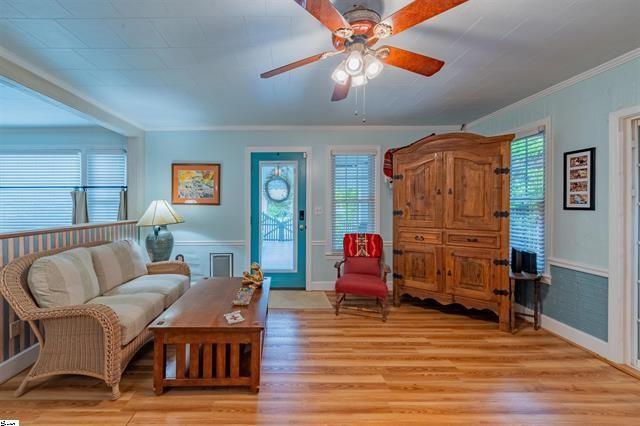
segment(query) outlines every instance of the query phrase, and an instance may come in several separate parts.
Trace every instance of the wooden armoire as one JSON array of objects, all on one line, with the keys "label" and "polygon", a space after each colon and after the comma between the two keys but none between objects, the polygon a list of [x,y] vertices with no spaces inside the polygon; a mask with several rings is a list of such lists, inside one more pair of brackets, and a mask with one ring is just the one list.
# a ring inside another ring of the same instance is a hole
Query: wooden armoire
[{"label": "wooden armoire", "polygon": [[510,305],[508,272],[509,268],[509,244],[510,144],[515,135],[489,137],[468,133],[452,133],[427,137],[394,153],[393,166],[393,226],[394,234],[393,249],[394,305],[399,305],[401,296],[406,294],[423,299],[433,299],[443,304],[457,303],[469,308],[488,309],[499,315],[500,330],[509,330]]}]

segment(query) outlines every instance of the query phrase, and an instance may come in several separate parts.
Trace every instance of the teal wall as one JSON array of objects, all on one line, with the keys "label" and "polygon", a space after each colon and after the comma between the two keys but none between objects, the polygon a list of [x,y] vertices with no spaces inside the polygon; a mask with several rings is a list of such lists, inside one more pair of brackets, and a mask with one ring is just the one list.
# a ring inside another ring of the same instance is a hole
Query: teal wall
[{"label": "teal wall", "polygon": [[[328,129],[307,129],[244,131],[174,131],[150,132],[146,134],[145,163],[146,182],[145,203],[155,199],[171,199],[171,162],[212,162],[221,163],[221,206],[173,206],[185,218],[185,223],[171,227],[177,243],[173,253],[183,253],[192,267],[196,279],[209,273],[209,252],[232,252],[235,256],[235,275],[240,274],[246,268],[244,247],[245,231],[245,182],[248,178],[245,167],[245,148],[251,146],[312,146],[311,165],[312,211],[307,213],[311,216],[312,224],[308,236],[313,242],[311,257],[312,263],[311,281],[316,282],[329,282],[335,280],[334,259],[325,257],[325,245],[326,213],[329,207],[325,203],[328,176],[327,145],[379,145],[383,154],[387,148],[405,145],[435,131],[442,132],[454,129],[421,128],[412,130],[374,129],[369,130],[365,127],[350,129]],[[389,186],[381,180],[380,196],[381,234],[387,243],[387,258],[391,260],[392,201]],[[313,209],[322,206],[324,214],[314,214]]]},{"label": "teal wall", "polygon": [[[549,257],[604,270],[608,268],[608,241],[609,129],[608,117],[611,112],[640,104],[640,59],[635,59],[532,102],[507,109],[469,126],[468,131],[489,135],[505,133],[550,116],[553,149],[550,153],[552,181],[549,189],[553,204]],[[560,268],[552,268],[552,286],[544,294],[544,313],[550,317],[604,340],[607,338],[607,279]],[[596,146],[596,211],[563,211],[563,153],[568,151]]]}]

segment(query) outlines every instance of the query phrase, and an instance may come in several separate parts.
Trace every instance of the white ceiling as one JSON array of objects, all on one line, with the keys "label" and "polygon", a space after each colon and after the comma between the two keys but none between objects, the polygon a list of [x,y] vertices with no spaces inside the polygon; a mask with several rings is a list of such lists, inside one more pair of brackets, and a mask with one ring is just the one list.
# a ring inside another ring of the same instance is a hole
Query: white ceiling
[{"label": "white ceiling", "polygon": [[20,87],[3,82],[0,78],[0,128],[13,127],[76,127],[95,126],[96,124],[91,122],[68,110],[54,104],[43,97],[34,94]]},{"label": "white ceiling", "polygon": [[[360,123],[353,115],[354,96],[340,103],[329,102],[332,89],[330,72],[340,60],[337,56],[265,81],[258,77],[261,72],[332,48],[330,32],[292,0],[0,0],[0,45],[22,59],[42,69],[138,125],[148,128],[232,125],[350,125]],[[468,122],[629,51],[640,46],[640,0],[472,0],[391,39],[385,43],[445,60],[444,70],[429,79],[388,66],[367,88],[367,122],[374,125],[430,125]],[[384,5],[383,17],[407,4],[409,0],[368,1]],[[341,5],[365,1],[337,1]]]}]

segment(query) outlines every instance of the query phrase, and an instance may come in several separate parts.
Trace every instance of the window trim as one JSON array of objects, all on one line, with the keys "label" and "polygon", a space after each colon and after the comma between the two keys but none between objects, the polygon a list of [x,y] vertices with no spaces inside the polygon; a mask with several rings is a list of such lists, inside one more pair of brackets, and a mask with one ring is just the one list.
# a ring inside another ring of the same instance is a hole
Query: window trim
[{"label": "window trim", "polygon": [[332,243],[332,227],[333,221],[332,198],[332,183],[334,176],[334,171],[332,167],[332,154],[374,155],[374,192],[375,196],[374,205],[374,215],[375,219],[374,228],[375,233],[380,233],[380,209],[381,189],[380,185],[381,181],[381,145],[330,145],[326,147],[327,172],[325,198],[325,214],[326,218],[325,231],[325,257],[329,259],[342,259],[342,253],[333,250]]},{"label": "window trim", "polygon": [[545,248],[545,262],[544,271],[542,271],[543,278],[543,282],[547,283],[551,283],[551,276],[550,267],[553,262],[553,257],[554,253],[551,236],[553,232],[553,177],[554,173],[551,159],[553,150],[553,136],[551,124],[551,117],[548,116],[544,118],[524,125],[507,132],[515,135],[514,140],[534,135],[544,131],[545,153],[545,218],[544,216],[545,224],[544,228],[545,236],[544,240]]}]

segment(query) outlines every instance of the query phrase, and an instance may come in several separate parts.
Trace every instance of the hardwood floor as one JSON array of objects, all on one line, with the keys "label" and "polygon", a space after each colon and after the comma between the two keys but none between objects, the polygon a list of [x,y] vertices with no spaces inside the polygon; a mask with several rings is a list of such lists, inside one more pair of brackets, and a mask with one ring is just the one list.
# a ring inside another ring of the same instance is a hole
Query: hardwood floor
[{"label": "hardwood floor", "polygon": [[129,367],[121,383],[122,397],[116,401],[109,401],[110,391],[104,384],[91,378],[69,377],[50,379],[17,400],[12,394],[24,373],[0,386],[0,419],[20,419],[23,424],[209,424],[213,423],[256,424],[355,424],[359,423],[416,424],[436,423],[541,424],[575,423],[602,424],[640,424],[640,382],[583,351],[545,332],[526,328],[514,336],[498,331],[496,322],[405,304],[390,313],[388,322],[343,313],[337,318],[331,310],[301,311],[271,310],[269,318],[260,394],[255,395],[246,390],[176,389],[156,397],[152,390],[152,345],[146,346]]}]

